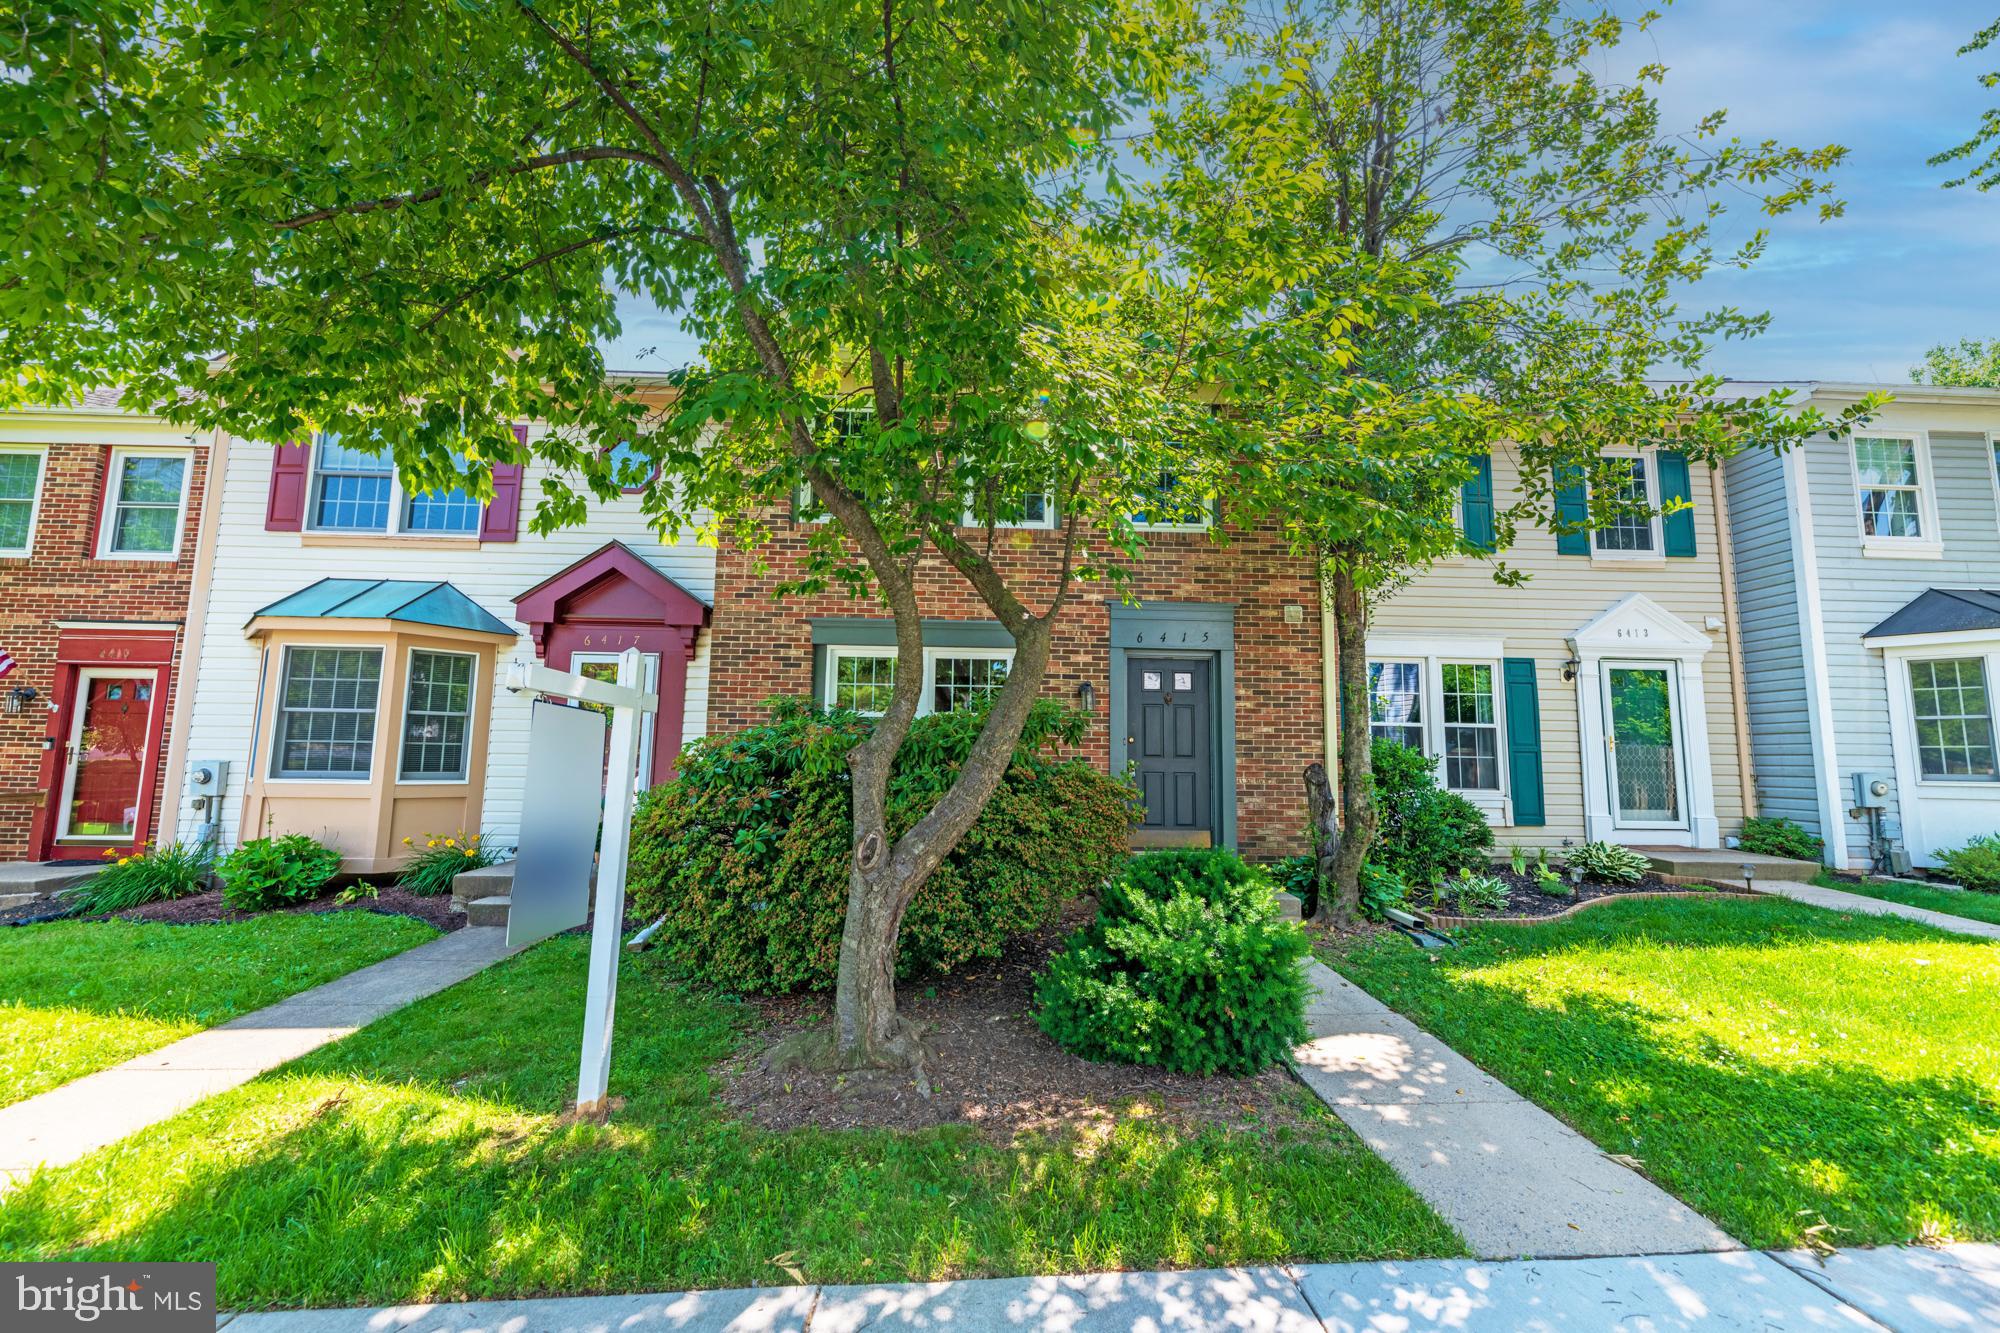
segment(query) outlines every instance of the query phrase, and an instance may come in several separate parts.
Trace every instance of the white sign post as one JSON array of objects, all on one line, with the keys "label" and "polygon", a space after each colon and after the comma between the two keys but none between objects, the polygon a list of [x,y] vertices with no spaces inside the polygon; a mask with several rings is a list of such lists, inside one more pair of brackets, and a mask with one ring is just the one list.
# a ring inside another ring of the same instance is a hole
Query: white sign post
[{"label": "white sign post", "polygon": [[657,695],[639,688],[644,678],[643,658],[636,648],[629,648],[619,655],[616,685],[520,661],[510,663],[506,684],[510,690],[535,692],[605,706],[611,710],[611,728],[598,859],[589,976],[577,1097],[577,1112],[587,1114],[603,1110],[608,1082],[630,835],[643,714],[657,712]]}]

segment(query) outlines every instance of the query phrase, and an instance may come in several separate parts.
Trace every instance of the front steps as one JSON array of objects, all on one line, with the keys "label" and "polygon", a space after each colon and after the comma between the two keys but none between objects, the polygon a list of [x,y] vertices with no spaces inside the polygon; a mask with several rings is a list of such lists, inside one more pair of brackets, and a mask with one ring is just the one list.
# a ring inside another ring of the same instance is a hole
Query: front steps
[{"label": "front steps", "polygon": [[78,886],[96,875],[101,867],[93,864],[81,865],[25,861],[0,863],[0,909],[15,908],[48,898]]},{"label": "front steps", "polygon": [[1654,870],[1664,876],[1741,884],[1744,878],[1743,867],[1747,864],[1753,869],[1754,880],[1808,882],[1823,868],[1819,863],[1728,849],[1695,849],[1636,846],[1632,849],[1647,856]]}]

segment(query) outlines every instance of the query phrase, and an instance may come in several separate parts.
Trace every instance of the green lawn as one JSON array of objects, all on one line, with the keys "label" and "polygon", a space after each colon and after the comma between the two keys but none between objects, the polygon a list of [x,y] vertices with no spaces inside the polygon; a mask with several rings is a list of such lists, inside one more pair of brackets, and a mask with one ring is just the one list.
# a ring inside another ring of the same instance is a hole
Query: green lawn
[{"label": "green lawn", "polygon": [[665,985],[642,959],[625,960],[611,1091],[629,1100],[607,1126],[564,1122],[558,1114],[574,1089],[587,941],[562,936],[337,1043],[0,1199],[0,1258],[110,1259],[160,1255],[217,1262],[223,1305],[240,1308],[731,1286],[758,1282],[874,1280],[1464,1253],[1461,1241],[1330,1115],[1307,1109],[1308,1127],[1296,1132],[1183,1134],[1142,1116],[1125,1117],[1104,1141],[1036,1140],[1001,1148],[961,1126],[913,1133],[758,1130],[715,1102],[707,1069],[743,1041],[739,1008]]},{"label": "green lawn", "polygon": [[1427,955],[1399,936],[1380,937],[1327,953],[1330,964],[1612,1152],[1640,1158],[1647,1174],[1753,1247],[1795,1246],[1824,1217],[1837,1244],[1882,1244],[1931,1235],[2000,1240],[2000,946],[1950,936],[1895,919],[1833,913],[1782,900],[1747,902],[1683,899],[1606,904],[1552,926],[1466,928],[1460,948]]},{"label": "green lawn", "polygon": [[1854,882],[1823,870],[1810,881],[1815,885],[1950,914],[1969,919],[2000,924],[2000,895],[1962,890],[1956,891],[1871,879]]},{"label": "green lawn", "polygon": [[435,937],[436,930],[414,919],[360,912],[315,915],[275,914],[237,923],[191,926],[120,921],[62,922],[0,930],[0,1105],[11,1104],[268,1004]]}]

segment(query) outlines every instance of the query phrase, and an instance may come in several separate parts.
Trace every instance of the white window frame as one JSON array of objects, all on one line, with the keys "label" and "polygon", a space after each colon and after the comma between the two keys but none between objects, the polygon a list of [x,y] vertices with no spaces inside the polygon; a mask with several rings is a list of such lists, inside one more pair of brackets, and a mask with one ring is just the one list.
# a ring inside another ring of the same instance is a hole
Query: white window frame
[{"label": "white window frame", "polygon": [[[303,783],[348,788],[375,780],[374,757],[382,737],[382,701],[387,679],[387,645],[346,642],[302,641],[278,644],[279,662],[274,684],[277,694],[273,702],[272,725],[269,735],[269,756],[266,783]],[[381,657],[374,708],[375,730],[369,746],[369,767],[367,773],[327,776],[291,775],[281,772],[282,720],[285,712],[284,691],[291,653],[298,650],[372,651]]]},{"label": "white window frame", "polygon": [[405,489],[392,451],[387,452],[390,487],[386,527],[366,529],[322,526],[317,522],[320,446],[326,435],[315,434],[309,447],[303,532],[331,537],[368,537],[375,536],[479,543],[484,526],[485,502],[473,501],[478,507],[478,519],[469,531],[459,532],[431,529],[413,529],[405,526],[409,499],[416,494]]},{"label": "white window frame", "polygon": [[[402,707],[397,718],[396,783],[403,786],[466,786],[472,779],[473,726],[478,713],[479,653],[422,645],[411,645],[406,649],[402,682]],[[426,776],[407,777],[408,724],[411,713],[410,692],[414,682],[414,657],[420,652],[440,656],[464,657],[472,662],[468,685],[465,740],[462,757],[464,771],[458,777]]]},{"label": "white window frame", "polygon": [[[1660,511],[1660,480],[1656,448],[1604,452],[1600,459],[1605,462],[1620,462],[1636,459],[1644,463],[1646,503],[1649,508],[1650,548],[1644,551],[1601,549],[1598,542],[1599,530],[1593,518],[1588,532],[1590,557],[1595,564],[1630,565],[1665,565],[1663,521]],[[1585,514],[1589,519],[1594,498],[1594,482],[1586,477]]]},{"label": "white window frame", "polygon": [[[924,651],[923,681],[917,716],[926,716],[933,712],[933,693],[936,681],[936,664],[940,658],[974,658],[1007,662],[1011,667],[1016,651],[1011,648],[927,646]],[[820,702],[822,707],[833,709],[838,678],[837,662],[843,658],[896,660],[898,653],[895,646],[825,645],[825,669]],[[876,717],[882,714],[863,712],[863,716]]]},{"label": "white window frame", "polygon": [[[1944,555],[1937,501],[1937,495],[1928,432],[1916,430],[1869,429],[1847,435],[1847,454],[1858,538],[1864,556],[1879,558],[1939,559]],[[1864,487],[1859,472],[1857,446],[1861,438],[1901,441],[1912,445],[1917,474],[1919,537],[1873,536],[1866,532],[1863,517],[1863,492],[1867,489],[1882,489]]]},{"label": "white window frame", "polygon": [[36,460],[34,483],[28,498],[29,514],[24,546],[20,548],[0,548],[0,560],[32,560],[35,548],[39,516],[47,479],[47,447],[42,445],[0,444],[0,454],[32,455]]},{"label": "white window frame", "polygon": [[[1053,492],[1045,488],[1040,491],[1027,494],[1039,494],[1043,500],[1043,517],[1038,520],[1014,522],[996,519],[993,525],[995,529],[1042,530],[1053,530],[1057,525],[1055,498]],[[961,526],[969,529],[982,530],[986,525],[983,518],[976,510],[974,500],[969,497],[961,516]]]},{"label": "white window frame", "polygon": [[[1198,522],[1186,523],[1161,523],[1133,521],[1131,525],[1134,531],[1142,533],[1206,533],[1213,529],[1215,517],[1215,500],[1206,498],[1202,505],[1202,518]],[[1160,472],[1165,473],[1171,469],[1161,468]]]},{"label": "white window frame", "polygon": [[[194,467],[194,452],[187,448],[119,446],[113,449],[106,475],[100,507],[98,540],[96,554],[99,560],[173,562],[179,559],[185,536],[186,519]],[[175,509],[174,542],[170,550],[163,552],[118,551],[113,548],[119,506],[118,493],[126,460],[147,457],[177,458],[182,461],[182,482]]]},{"label": "white window frame", "polygon": [[[1421,726],[1426,740],[1422,751],[1435,762],[1439,784],[1472,802],[1490,822],[1503,827],[1512,825],[1511,776],[1508,745],[1503,644],[1493,640],[1451,640],[1436,642],[1371,639],[1366,646],[1366,663],[1417,663],[1420,667]],[[1448,664],[1490,667],[1493,685],[1497,788],[1458,788],[1449,786],[1444,758],[1444,733],[1442,667]]]}]

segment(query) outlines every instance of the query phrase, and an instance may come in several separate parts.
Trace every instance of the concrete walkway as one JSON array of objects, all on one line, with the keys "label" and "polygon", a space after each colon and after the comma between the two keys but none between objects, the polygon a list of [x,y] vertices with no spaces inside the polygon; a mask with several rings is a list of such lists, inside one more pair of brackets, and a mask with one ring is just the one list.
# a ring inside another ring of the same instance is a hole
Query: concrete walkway
[{"label": "concrete walkway", "polygon": [[374,1020],[463,980],[508,955],[504,929],[467,927],[136,1058],[0,1110],[0,1193],[39,1167],[63,1165],[169,1117],[207,1097],[249,1081],[262,1072],[345,1036]]},{"label": "concrete walkway", "polygon": [[1921,923],[1940,930],[1992,940],[2000,940],[2000,925],[1965,918],[1938,911],[1800,882],[1780,881],[1753,881],[1755,891],[1787,898],[1832,910],[1870,915],[1893,916]]},{"label": "concrete walkway", "polygon": [[861,1330],[1053,1329],[1071,1333],[1163,1333],[1223,1329],[1239,1333],[1508,1333],[1523,1330],[1737,1333],[1982,1330],[2000,1327],[2000,1246],[1958,1246],[1939,1251],[1900,1248],[1840,1251],[1823,1266],[1809,1257],[1743,1252],[1494,1263],[1435,1261],[1273,1266],[1247,1269],[1025,1278],[858,1287],[814,1286],[229,1315],[217,1321],[231,1333],[857,1333]]},{"label": "concrete walkway", "polygon": [[1736,1250],[1742,1247],[1713,1224],[1638,1174],[1604,1155],[1594,1144],[1316,960],[1308,968],[1316,990],[1306,1013],[1313,1039],[1296,1051],[1293,1065],[1304,1082],[1458,1232],[1480,1258],[1608,1256]]}]

